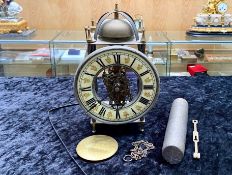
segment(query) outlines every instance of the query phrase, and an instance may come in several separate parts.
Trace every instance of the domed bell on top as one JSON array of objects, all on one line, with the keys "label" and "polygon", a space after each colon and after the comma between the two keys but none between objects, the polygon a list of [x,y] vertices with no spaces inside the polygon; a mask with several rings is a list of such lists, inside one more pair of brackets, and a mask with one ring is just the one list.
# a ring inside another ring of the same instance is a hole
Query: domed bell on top
[{"label": "domed bell on top", "polygon": [[104,21],[100,27],[99,34],[100,38],[104,40],[130,40],[134,38],[134,33],[132,27],[129,22],[125,19],[119,19],[118,9],[117,4],[114,13],[114,19],[107,19]]}]

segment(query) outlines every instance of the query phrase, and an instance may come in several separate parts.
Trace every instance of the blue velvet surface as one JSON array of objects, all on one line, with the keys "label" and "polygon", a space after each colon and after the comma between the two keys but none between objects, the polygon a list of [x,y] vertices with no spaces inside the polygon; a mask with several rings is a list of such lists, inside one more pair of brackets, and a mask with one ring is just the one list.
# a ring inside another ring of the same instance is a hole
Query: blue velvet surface
[{"label": "blue velvet surface", "polygon": [[[84,161],[77,156],[75,152],[75,147],[80,140],[88,136],[92,135],[88,116],[77,106],[62,109],[52,114],[51,118],[68,149],[86,174],[97,175],[104,175],[115,174],[115,175],[168,174],[232,174],[232,152],[231,148],[232,142],[232,77],[162,77],[160,95],[155,106],[146,116],[145,133],[139,133],[137,125],[118,126],[118,127],[105,125],[97,126],[97,134],[106,134],[114,137],[119,142],[119,149],[115,156],[105,161],[96,163]],[[50,79],[46,78],[0,78],[0,174],[81,174],[83,173],[70,158],[49,124],[47,111],[51,108],[72,102],[76,102],[73,93],[73,78],[71,77]],[[180,97],[185,98],[189,103],[189,117],[185,156],[182,162],[177,165],[170,165],[163,160],[161,153],[162,146],[169,113],[173,100]],[[142,139],[151,142],[156,146],[155,150],[150,152],[147,158],[134,162],[127,163],[122,160],[123,156],[128,153],[132,147],[131,142]],[[193,160],[192,155],[194,149],[192,138],[192,119],[199,119],[198,129],[200,134],[200,140],[199,147],[201,155],[201,160]]]}]

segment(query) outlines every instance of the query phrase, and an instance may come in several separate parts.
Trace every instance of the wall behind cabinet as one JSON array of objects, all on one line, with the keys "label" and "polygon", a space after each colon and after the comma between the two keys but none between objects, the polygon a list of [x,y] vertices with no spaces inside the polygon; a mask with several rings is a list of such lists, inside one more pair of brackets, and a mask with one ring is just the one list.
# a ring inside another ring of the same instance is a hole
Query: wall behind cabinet
[{"label": "wall behind cabinet", "polygon": [[[115,0],[15,0],[23,6],[24,11],[22,15],[29,23],[30,27],[35,28],[42,29],[83,30],[83,27],[90,24],[90,20],[93,19],[97,20],[101,15],[107,11],[111,11],[114,7]],[[167,31],[168,30],[185,30],[193,23],[193,19],[195,15],[201,11],[202,6],[206,4],[208,0],[116,0],[119,4],[120,9],[129,12],[133,17],[137,14],[141,14],[145,21],[145,26],[147,30]],[[230,8],[229,12],[232,13],[232,0],[226,0],[229,4]]]}]

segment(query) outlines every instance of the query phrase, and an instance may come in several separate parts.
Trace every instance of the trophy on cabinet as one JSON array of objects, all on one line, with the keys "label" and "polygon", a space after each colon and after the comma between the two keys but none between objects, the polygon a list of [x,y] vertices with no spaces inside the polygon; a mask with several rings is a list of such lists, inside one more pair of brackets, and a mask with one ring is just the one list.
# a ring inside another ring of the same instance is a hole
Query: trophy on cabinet
[{"label": "trophy on cabinet", "polygon": [[28,30],[28,28],[27,21],[20,17],[17,16],[22,12],[23,8],[16,2],[15,2],[12,0],[0,0],[0,34],[17,33],[21,33],[24,31]]},{"label": "trophy on cabinet", "polygon": [[199,14],[194,18],[195,22],[195,26],[194,24],[187,32],[188,35],[198,36],[207,35],[231,35],[232,33],[232,28],[231,24],[232,20],[232,15],[228,13],[227,14],[228,9],[228,5],[225,0],[208,0],[208,1],[207,5],[203,7],[202,12]]}]

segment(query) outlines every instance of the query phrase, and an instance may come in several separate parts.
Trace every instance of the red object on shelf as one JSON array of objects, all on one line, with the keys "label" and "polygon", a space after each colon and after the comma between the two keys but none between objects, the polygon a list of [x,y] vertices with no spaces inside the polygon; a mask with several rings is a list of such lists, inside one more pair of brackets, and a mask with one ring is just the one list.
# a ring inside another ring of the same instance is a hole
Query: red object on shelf
[{"label": "red object on shelf", "polygon": [[206,68],[200,64],[188,64],[187,66],[187,70],[190,74],[191,76],[195,76],[196,73],[207,73],[208,69]]}]

